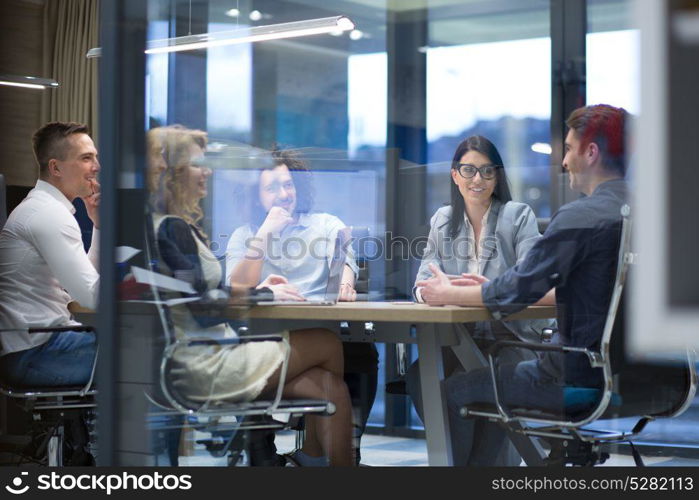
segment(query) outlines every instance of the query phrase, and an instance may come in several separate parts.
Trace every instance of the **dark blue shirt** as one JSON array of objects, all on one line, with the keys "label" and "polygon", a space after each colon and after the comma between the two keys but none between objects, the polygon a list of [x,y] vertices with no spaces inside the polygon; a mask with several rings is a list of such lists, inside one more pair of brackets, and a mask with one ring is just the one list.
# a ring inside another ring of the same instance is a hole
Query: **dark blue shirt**
[{"label": "dark blue shirt", "polygon": [[[554,214],[544,235],[529,251],[524,260],[497,278],[483,285],[482,294],[483,301],[495,318],[499,319],[521,310],[541,299],[552,288],[556,288],[557,309],[559,331],[553,342],[569,346],[595,348],[599,346],[609,306],[616,271],[622,218],[620,212],[628,197],[627,183],[618,179],[601,183],[591,195],[565,205]],[[558,379],[564,378],[566,383],[586,386],[598,384],[601,374],[591,368],[585,355],[545,356],[540,359],[539,368]]]}]

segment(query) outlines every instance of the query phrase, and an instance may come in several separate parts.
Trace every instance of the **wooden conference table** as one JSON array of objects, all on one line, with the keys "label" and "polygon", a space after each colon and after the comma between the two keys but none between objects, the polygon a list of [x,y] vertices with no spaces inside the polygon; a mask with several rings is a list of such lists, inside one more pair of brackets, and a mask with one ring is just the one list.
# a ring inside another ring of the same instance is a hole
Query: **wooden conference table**
[{"label": "wooden conference table", "polygon": [[[453,463],[449,432],[449,426],[444,389],[441,383],[444,378],[442,358],[442,347],[447,346],[451,348],[461,364],[467,370],[485,365],[485,360],[468,333],[463,324],[478,321],[493,321],[492,315],[484,308],[451,306],[431,307],[423,304],[388,302],[352,302],[327,306],[295,305],[243,306],[231,305],[222,311],[218,309],[214,315],[248,322],[252,332],[288,330],[312,327],[326,327],[338,331],[339,321],[350,321],[350,334],[341,336],[343,341],[366,342],[417,343],[421,375],[421,387],[424,410],[424,419],[429,466],[447,466]],[[552,306],[532,306],[508,318],[513,319],[539,319],[556,317],[556,308]],[[371,322],[375,325],[368,335],[365,322]],[[87,313],[87,310],[75,309],[76,313]],[[124,307],[124,314],[132,307]],[[132,304],[137,310],[140,304]]]},{"label": "wooden conference table", "polygon": [[[264,325],[266,330],[291,329],[308,326],[312,322],[319,326],[332,326],[320,323],[326,321],[336,324],[340,321],[350,321],[350,334],[342,340],[361,342],[417,343],[420,366],[421,389],[424,411],[424,420],[429,466],[447,466],[453,463],[449,432],[449,426],[444,389],[441,383],[444,378],[442,358],[442,346],[449,346],[466,370],[483,366],[487,363],[465,328],[464,323],[494,320],[486,308],[449,306],[435,307],[413,303],[379,302],[344,302],[331,306],[260,306],[248,308],[244,311],[237,307],[229,307],[226,317],[240,317],[241,313],[249,320],[252,332]],[[556,307],[532,306],[510,317],[510,319],[539,319],[556,317]],[[365,334],[364,322],[374,322],[373,334]]]}]

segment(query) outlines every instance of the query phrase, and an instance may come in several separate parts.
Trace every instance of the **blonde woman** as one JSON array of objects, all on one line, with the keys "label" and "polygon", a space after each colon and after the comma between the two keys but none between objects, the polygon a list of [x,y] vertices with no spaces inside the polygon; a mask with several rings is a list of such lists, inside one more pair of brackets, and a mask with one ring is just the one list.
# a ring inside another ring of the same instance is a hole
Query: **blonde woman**
[{"label": "blonde woman", "polygon": [[[307,436],[303,451],[309,457],[326,457],[331,466],[347,466],[355,464],[351,442],[351,409],[348,391],[343,379],[343,360],[341,342],[333,333],[325,330],[301,330],[288,333],[288,343],[267,341],[242,343],[234,347],[204,346],[181,348],[173,356],[173,387],[184,397],[193,401],[223,400],[248,401],[273,393],[279,382],[283,359],[288,356],[288,368],[283,393],[284,397],[326,399],[335,403],[336,413],[329,417],[308,416],[306,427]],[[190,283],[199,296],[221,288],[222,270],[218,261],[208,247],[208,238],[199,224],[203,216],[199,201],[207,195],[207,182],[212,171],[205,165],[204,156],[207,139],[205,132],[177,127],[164,127],[148,132],[149,152],[160,151],[165,167],[161,168],[151,160],[148,185],[156,190],[152,193],[155,232],[160,259],[161,271]],[[236,336],[234,330],[226,323],[212,324],[212,317],[198,318],[185,304],[174,308],[172,314],[176,336],[216,338]],[[285,298],[290,292],[283,277],[271,276],[255,289],[233,292],[249,296],[252,301],[261,298]]]}]

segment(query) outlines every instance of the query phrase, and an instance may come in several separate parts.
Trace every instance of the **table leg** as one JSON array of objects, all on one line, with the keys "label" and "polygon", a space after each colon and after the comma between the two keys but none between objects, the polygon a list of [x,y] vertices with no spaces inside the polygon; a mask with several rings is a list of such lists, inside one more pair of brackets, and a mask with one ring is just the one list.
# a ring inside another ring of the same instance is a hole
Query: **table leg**
[{"label": "table leg", "polygon": [[483,367],[489,364],[463,324],[454,324],[453,327],[459,339],[459,344],[450,346],[452,350],[458,359],[465,371],[469,371],[474,369]]},{"label": "table leg", "polygon": [[434,324],[417,324],[417,337],[420,365],[420,377],[424,416],[424,420],[429,466],[448,466],[453,465],[453,460],[450,436],[446,399],[442,382],[444,378],[443,362],[438,327]]},{"label": "table leg", "polygon": [[[450,346],[464,369],[468,371],[489,365],[487,361],[480,350],[476,345],[468,331],[463,324],[454,324],[453,326],[459,338],[459,344]],[[515,422],[510,422],[507,426],[502,427],[507,431],[510,440],[527,465],[532,466],[540,466],[544,465],[545,452],[537,440],[525,435],[517,433],[516,430],[521,429],[521,424]]]}]

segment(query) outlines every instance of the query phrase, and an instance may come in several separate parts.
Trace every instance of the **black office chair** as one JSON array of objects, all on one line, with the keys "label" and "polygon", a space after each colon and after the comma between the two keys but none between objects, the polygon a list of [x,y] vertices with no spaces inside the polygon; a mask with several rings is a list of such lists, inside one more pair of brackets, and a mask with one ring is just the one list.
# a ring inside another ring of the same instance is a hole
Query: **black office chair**
[{"label": "black office chair", "polygon": [[[623,218],[615,283],[602,338],[598,349],[581,348],[547,344],[534,344],[510,341],[497,342],[489,351],[488,358],[495,394],[495,405],[487,403],[473,403],[461,409],[461,415],[466,418],[486,418],[501,424],[512,434],[543,438],[549,442],[551,449],[548,458],[538,457],[531,449],[519,450],[529,465],[592,465],[604,463],[608,456],[602,447],[611,443],[632,442],[652,420],[659,418],[671,418],[682,414],[690,405],[696,393],[697,377],[693,353],[688,352],[685,362],[661,365],[626,360],[624,354],[624,288],[635,257],[630,250],[630,208],[626,206],[621,209]],[[500,350],[513,347],[562,353],[580,353],[586,355],[591,367],[602,370],[603,382],[602,387],[563,387],[563,407],[556,412],[549,409],[529,407],[508,407],[499,397],[507,381],[500,379],[497,360]],[[602,431],[588,426],[599,419],[637,417],[636,423],[631,429],[623,431]],[[637,465],[642,465],[642,459],[633,445],[632,452]],[[525,447],[528,442],[519,440]]]},{"label": "black office chair", "polygon": [[[94,426],[94,415],[96,390],[93,385],[97,356],[94,358],[90,378],[84,386],[34,387],[14,387],[0,380],[0,394],[17,404],[21,411],[30,416],[29,433],[31,437],[25,436],[13,439],[4,435],[5,441],[16,445],[5,448],[16,456],[18,464],[29,461],[51,466],[78,465],[94,465],[95,461],[90,450],[90,432]],[[67,331],[94,331],[91,327],[81,326],[36,328],[18,330],[28,334]],[[19,331],[5,329],[0,330],[0,334]],[[71,439],[66,440],[66,433],[71,434]]]}]

